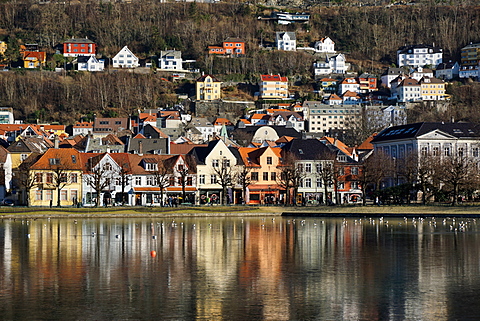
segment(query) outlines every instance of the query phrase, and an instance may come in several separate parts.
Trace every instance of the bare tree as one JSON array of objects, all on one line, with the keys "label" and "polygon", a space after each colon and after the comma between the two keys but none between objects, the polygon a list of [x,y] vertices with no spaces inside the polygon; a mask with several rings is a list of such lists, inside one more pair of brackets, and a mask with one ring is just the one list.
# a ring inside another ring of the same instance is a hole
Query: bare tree
[{"label": "bare tree", "polygon": [[69,174],[68,176],[69,170],[66,165],[62,164],[62,160],[59,158],[50,158],[49,161],[49,168],[52,174],[52,185],[57,193],[57,207],[61,207],[61,191],[64,187],[70,183]]},{"label": "bare tree", "polygon": [[120,168],[118,172],[119,180],[121,188],[121,202],[122,206],[124,206],[126,201],[126,196],[125,189],[131,180],[130,175],[128,168],[128,164],[123,164]]},{"label": "bare tree", "polygon": [[87,174],[84,176],[86,180],[88,185],[96,192],[97,196],[95,199],[95,207],[98,207],[100,205],[100,201],[101,195],[104,190],[111,185],[114,174],[114,171],[110,163],[100,164],[95,164],[95,157],[93,157],[88,160],[87,165]]},{"label": "bare tree", "polygon": [[176,169],[177,174],[178,173],[180,181],[180,184],[182,188],[182,198],[183,202],[186,202],[186,190],[187,180],[189,173],[189,169],[184,165],[178,165]]},{"label": "bare tree", "polygon": [[438,184],[435,184],[435,181],[438,181],[438,172],[440,164],[440,160],[439,156],[434,156],[430,154],[424,154],[419,159],[418,166],[416,170],[416,184],[418,188],[422,193],[422,204],[426,204],[428,200],[432,195],[435,188],[439,188]]},{"label": "bare tree", "polygon": [[372,186],[376,192],[377,191],[380,190],[382,181],[392,173],[392,158],[380,150],[376,150],[368,158],[364,159],[361,168],[359,175],[359,180],[361,184],[361,188],[364,196],[363,199],[363,205],[367,204],[366,203],[366,199],[367,191],[368,186]]},{"label": "bare tree", "polygon": [[322,182],[322,183],[324,190],[324,203],[328,205],[328,187],[332,185],[334,183],[335,169],[333,160],[328,162],[326,162],[320,163],[317,167],[317,171]]},{"label": "bare tree", "polygon": [[223,205],[227,204],[227,200],[228,194],[227,195],[228,187],[232,187],[233,183],[234,173],[233,168],[230,163],[230,159],[224,158],[217,162],[212,168],[212,172],[216,179],[216,183],[220,185],[222,190],[221,204]]},{"label": "bare tree", "polygon": [[171,171],[166,167],[162,161],[157,162],[157,169],[153,171],[152,172],[156,186],[158,186],[160,190],[160,204],[163,208],[164,204],[164,192],[166,188],[170,185],[169,180],[171,176]]},{"label": "bare tree", "polygon": [[21,163],[15,171],[15,182],[18,186],[25,194],[25,198],[26,206],[29,207],[30,205],[30,192],[38,183],[31,168],[31,164],[32,166],[40,156],[39,154],[32,154],[26,159]]},{"label": "bare tree", "polygon": [[241,203],[245,202],[246,195],[246,191],[248,187],[251,183],[251,175],[252,168],[245,165],[241,165],[238,169],[235,174],[235,179],[236,183],[242,187],[242,196],[243,202]]},{"label": "bare tree", "polygon": [[290,197],[290,192],[293,192],[293,204],[296,205],[296,196],[298,192],[298,189],[305,175],[301,164],[298,163],[298,160],[293,153],[286,152],[286,153],[281,161],[280,168],[280,174],[277,178],[277,183],[280,187],[284,189],[286,193],[285,203],[288,207],[292,201]]},{"label": "bare tree", "polygon": [[457,151],[449,155],[442,157],[438,173],[440,175],[439,178],[445,185],[445,187],[449,189],[452,197],[452,204],[453,206],[457,204],[457,200],[462,190],[476,186],[478,183],[478,169],[477,164],[473,158],[465,154],[467,153],[461,153]]}]

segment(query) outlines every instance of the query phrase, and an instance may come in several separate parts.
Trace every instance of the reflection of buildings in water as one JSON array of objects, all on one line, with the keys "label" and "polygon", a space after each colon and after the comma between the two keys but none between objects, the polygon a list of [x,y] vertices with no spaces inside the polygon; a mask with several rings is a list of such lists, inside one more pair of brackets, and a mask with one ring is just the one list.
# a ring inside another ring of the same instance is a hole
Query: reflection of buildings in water
[{"label": "reflection of buildings in water", "polygon": [[[248,219],[196,219],[181,221],[146,219],[103,219],[65,220],[5,221],[0,224],[0,293],[1,297],[33,301],[31,309],[40,309],[47,298],[58,298],[64,307],[87,299],[103,301],[99,289],[113,292],[118,301],[139,311],[162,309],[167,305],[173,307],[165,312],[167,317],[186,319],[199,315],[228,319],[225,315],[247,309],[261,313],[265,319],[304,319],[322,315],[333,316],[337,319],[448,319],[460,299],[454,297],[460,289],[474,288],[479,281],[478,264],[480,257],[478,228],[472,224],[472,230],[461,232],[450,231],[451,219],[446,225],[426,219],[422,222],[398,220],[382,221],[378,219],[308,219],[304,222],[278,218],[274,220]],[[149,255],[152,249],[158,253],[155,259]],[[6,317],[15,315],[12,309]]]}]

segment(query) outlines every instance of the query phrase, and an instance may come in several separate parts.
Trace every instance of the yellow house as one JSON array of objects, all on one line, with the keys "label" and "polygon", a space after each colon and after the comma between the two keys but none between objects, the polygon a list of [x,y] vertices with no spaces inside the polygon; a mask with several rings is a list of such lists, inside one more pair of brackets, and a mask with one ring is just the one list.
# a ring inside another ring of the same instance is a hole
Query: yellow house
[{"label": "yellow house", "polygon": [[221,82],[215,77],[211,75],[204,75],[198,79],[197,78],[196,85],[196,100],[202,100],[206,101],[217,100],[221,98]]},{"label": "yellow house", "polygon": [[80,157],[80,153],[76,150],[72,148],[65,148],[59,149],[55,148],[51,148],[40,157],[31,167],[31,174],[34,179],[35,185],[31,190],[29,195],[30,205],[35,206],[71,206],[76,204],[82,198],[82,178],[83,166]]},{"label": "yellow house", "polygon": [[249,191],[247,201],[248,204],[275,204],[280,197],[280,193],[281,188],[278,183],[281,173],[280,162],[281,154],[281,148],[275,147],[247,148],[239,148],[239,152],[245,165],[250,171],[250,178],[251,182],[248,188]]},{"label": "yellow house", "polygon": [[40,137],[21,137],[21,136],[7,148],[10,153],[12,161],[12,168],[15,169],[29,156],[33,153],[42,154],[54,145],[50,141]]},{"label": "yellow house", "polygon": [[423,77],[419,82],[421,89],[421,96],[423,101],[432,100],[445,100],[445,81],[435,78],[427,77]]},{"label": "yellow house", "polygon": [[7,45],[6,42],[2,41],[0,41],[0,54],[4,55],[7,49]]},{"label": "yellow house", "polygon": [[44,67],[46,63],[46,52],[30,51],[24,51],[23,54],[24,68],[37,68]]},{"label": "yellow house", "polygon": [[260,89],[260,97],[263,99],[287,99],[289,95],[288,92],[288,81],[287,77],[282,77],[279,75],[261,75],[261,80],[259,85]]}]

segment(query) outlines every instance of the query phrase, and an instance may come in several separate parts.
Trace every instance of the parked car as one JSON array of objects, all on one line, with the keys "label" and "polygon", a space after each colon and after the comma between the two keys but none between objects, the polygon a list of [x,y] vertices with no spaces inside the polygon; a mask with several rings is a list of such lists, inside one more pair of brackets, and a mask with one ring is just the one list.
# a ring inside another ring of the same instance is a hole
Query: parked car
[{"label": "parked car", "polygon": [[14,205],[14,201],[10,199],[4,199],[4,200],[0,202],[0,205],[5,206],[12,206]]}]

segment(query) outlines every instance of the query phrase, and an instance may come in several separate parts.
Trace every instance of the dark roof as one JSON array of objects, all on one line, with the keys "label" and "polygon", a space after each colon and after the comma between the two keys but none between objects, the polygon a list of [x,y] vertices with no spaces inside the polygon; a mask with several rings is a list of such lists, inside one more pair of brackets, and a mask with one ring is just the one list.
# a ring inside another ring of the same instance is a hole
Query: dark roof
[{"label": "dark roof", "polygon": [[206,147],[195,147],[186,155],[190,155],[193,156],[199,165],[205,165],[205,160],[208,155],[220,140],[212,140],[214,141],[210,141]]},{"label": "dark roof", "polygon": [[220,80],[218,80],[215,76],[208,74],[204,75],[203,75],[197,79],[197,82],[204,82],[207,77],[210,76],[214,82],[220,82]]},{"label": "dark roof", "polygon": [[414,45],[411,45],[403,46],[398,49],[397,53],[408,53],[408,50],[412,49],[432,49],[433,51],[433,53],[437,53],[442,52],[442,49],[439,47],[435,47],[431,45],[425,44],[418,44]]},{"label": "dark roof", "polygon": [[299,139],[294,139],[287,143],[282,148],[285,152],[289,152],[294,154],[297,159],[302,160],[306,160],[329,159],[333,159],[335,153],[328,147],[323,143],[317,139],[307,139],[303,140]]},{"label": "dark roof", "polygon": [[155,154],[155,151],[161,150],[162,154],[167,154],[169,150],[169,140],[165,138],[134,138],[130,140],[128,150],[129,153],[139,152],[140,146],[139,148],[140,141],[142,144],[142,154]]},{"label": "dark roof", "polygon": [[476,138],[480,137],[480,125],[473,123],[452,123],[430,122],[417,123],[390,127],[379,133],[372,141],[372,143],[391,140],[410,139],[417,137],[437,129],[448,134],[458,138]]},{"label": "dark roof", "polygon": [[73,39],[69,39],[63,42],[64,43],[83,43],[87,44],[88,43],[93,43],[91,44],[95,43],[87,38],[71,38]]}]

